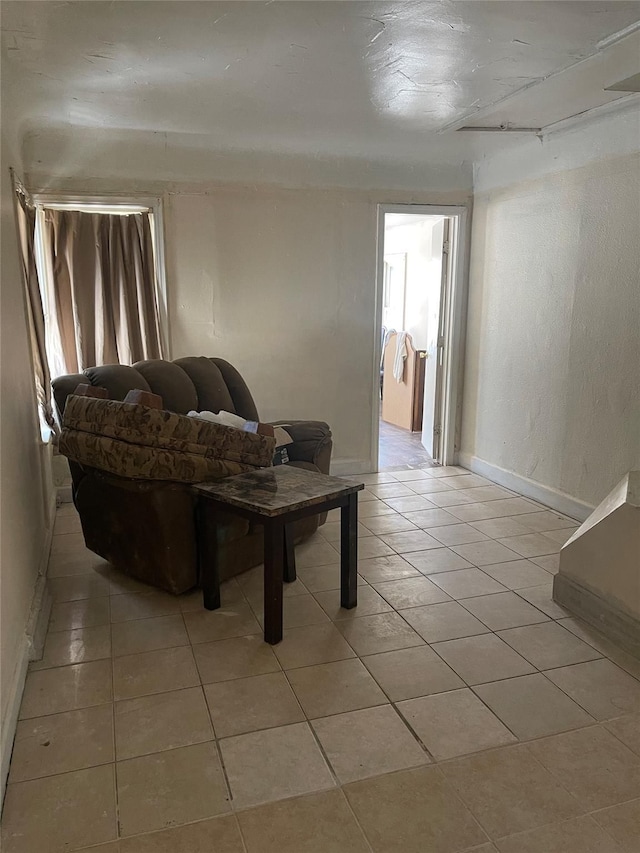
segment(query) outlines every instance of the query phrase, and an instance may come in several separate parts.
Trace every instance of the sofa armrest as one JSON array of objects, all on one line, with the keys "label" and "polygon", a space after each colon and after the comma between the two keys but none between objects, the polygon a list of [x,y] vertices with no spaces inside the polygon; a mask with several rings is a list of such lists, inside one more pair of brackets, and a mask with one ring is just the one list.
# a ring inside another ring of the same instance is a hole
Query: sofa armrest
[{"label": "sofa armrest", "polygon": [[323,474],[329,474],[332,446],[332,436],[330,428],[326,423],[318,421],[283,421],[271,422],[275,426],[282,426],[291,436],[294,443],[287,445],[288,455],[291,461],[299,461],[314,464]]}]

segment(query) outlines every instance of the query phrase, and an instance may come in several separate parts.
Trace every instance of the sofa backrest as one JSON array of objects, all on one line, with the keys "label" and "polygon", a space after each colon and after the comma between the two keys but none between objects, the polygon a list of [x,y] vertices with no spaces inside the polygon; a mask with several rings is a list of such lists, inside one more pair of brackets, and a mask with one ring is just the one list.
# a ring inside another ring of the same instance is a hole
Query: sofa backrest
[{"label": "sofa backrest", "polygon": [[148,391],[160,395],[165,409],[185,415],[189,410],[218,412],[222,409],[239,415],[245,419],[259,421],[258,413],[252,396],[240,373],[224,359],[201,357],[185,357],[172,362],[161,360],[141,361],[132,366],[114,364],[88,368],[81,374],[60,376],[52,382],[55,402],[61,420],[68,394],[73,394],[78,384],[89,382],[93,386],[106,387],[110,399],[122,401],[128,392],[133,389]]}]

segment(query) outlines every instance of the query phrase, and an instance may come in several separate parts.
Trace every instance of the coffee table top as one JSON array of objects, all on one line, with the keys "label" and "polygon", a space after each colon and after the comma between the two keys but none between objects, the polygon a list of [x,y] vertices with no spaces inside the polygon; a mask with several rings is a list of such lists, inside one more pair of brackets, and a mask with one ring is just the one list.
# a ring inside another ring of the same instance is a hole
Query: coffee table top
[{"label": "coffee table top", "polygon": [[195,484],[194,488],[199,492],[225,504],[252,511],[264,516],[273,517],[295,510],[304,508],[342,496],[354,493],[364,488],[364,484],[355,480],[345,480],[287,465],[280,465],[230,477],[219,481]]}]

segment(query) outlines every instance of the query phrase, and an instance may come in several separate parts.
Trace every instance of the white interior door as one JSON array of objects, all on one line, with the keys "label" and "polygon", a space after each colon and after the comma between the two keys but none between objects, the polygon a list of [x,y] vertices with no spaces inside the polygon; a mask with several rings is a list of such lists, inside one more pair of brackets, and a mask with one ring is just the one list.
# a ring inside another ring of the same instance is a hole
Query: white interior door
[{"label": "white interior door", "polygon": [[425,380],[421,443],[432,457],[437,460],[440,453],[440,439],[442,428],[440,420],[444,338],[444,300],[445,286],[449,232],[449,219],[444,219],[434,225],[432,239],[432,256],[426,285],[428,294],[427,317],[427,352],[425,368]]}]

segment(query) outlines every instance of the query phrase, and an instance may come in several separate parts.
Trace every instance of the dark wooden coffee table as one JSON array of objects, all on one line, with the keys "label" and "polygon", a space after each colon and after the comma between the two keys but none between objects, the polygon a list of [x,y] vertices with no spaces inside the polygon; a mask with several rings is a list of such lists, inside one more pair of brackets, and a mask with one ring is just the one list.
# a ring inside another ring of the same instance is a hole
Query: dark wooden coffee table
[{"label": "dark wooden coffee table", "polygon": [[[295,567],[293,545],[288,526],[300,518],[321,513],[334,508],[341,508],[341,606],[349,609],[357,606],[357,494],[365,485],[356,481],[347,481],[287,465],[280,465],[210,483],[201,483],[194,486],[199,495],[221,511],[232,513],[264,526],[264,636],[266,643],[275,644],[281,641],[283,632],[283,580],[295,581]],[[201,560],[201,578],[205,609],[217,609],[220,605],[219,573],[215,537],[207,537],[212,544]]]}]

